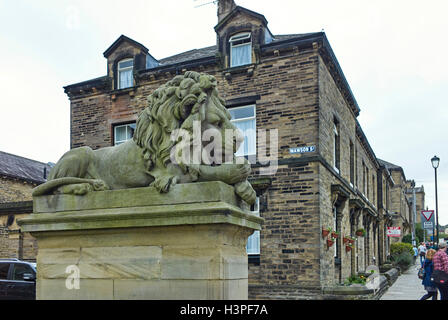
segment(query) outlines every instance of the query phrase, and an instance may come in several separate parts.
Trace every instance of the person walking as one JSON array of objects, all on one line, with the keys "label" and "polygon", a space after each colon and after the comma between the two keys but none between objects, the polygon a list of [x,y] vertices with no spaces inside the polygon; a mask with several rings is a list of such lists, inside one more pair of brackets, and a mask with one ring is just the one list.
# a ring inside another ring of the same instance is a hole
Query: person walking
[{"label": "person walking", "polygon": [[418,255],[418,250],[414,244],[413,248],[414,254],[413,260],[414,264],[416,263],[416,259]]},{"label": "person walking", "polygon": [[424,264],[426,253],[427,255],[427,249],[424,242],[421,242],[420,246],[418,248],[418,253],[420,257],[421,268],[422,266],[423,268],[423,262]]},{"label": "person walking", "polygon": [[[437,270],[440,270],[446,273],[448,273],[448,256],[445,251],[446,251],[446,243],[439,243],[437,252],[434,255],[432,261],[433,259],[433,272]],[[448,284],[443,283],[445,284],[436,284],[437,287],[440,293],[440,300],[448,300]]]},{"label": "person walking", "polygon": [[433,260],[432,262],[433,257],[436,252],[434,249],[429,249],[426,254],[426,257],[423,263],[422,267],[423,267],[425,272],[424,277],[422,280],[422,285],[423,283],[424,287],[427,292],[425,295],[420,298],[420,300],[426,300],[432,297],[432,300],[437,300],[438,294],[437,288],[435,284],[431,281],[431,277],[433,270]]}]

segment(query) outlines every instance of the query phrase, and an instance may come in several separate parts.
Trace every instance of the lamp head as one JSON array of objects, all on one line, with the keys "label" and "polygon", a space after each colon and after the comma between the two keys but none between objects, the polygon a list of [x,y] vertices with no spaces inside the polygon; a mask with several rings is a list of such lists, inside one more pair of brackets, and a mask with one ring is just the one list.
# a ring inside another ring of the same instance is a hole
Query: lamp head
[{"label": "lamp head", "polygon": [[440,160],[441,159],[436,156],[434,156],[431,160],[432,165],[434,169],[437,169],[439,165]]}]

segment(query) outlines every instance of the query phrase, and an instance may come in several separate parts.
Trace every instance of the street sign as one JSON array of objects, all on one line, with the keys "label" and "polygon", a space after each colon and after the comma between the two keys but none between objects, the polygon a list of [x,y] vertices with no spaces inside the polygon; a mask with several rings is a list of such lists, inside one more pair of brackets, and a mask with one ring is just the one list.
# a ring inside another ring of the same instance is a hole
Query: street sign
[{"label": "street sign", "polygon": [[434,225],[432,221],[424,221],[423,224],[423,229],[430,230],[432,230],[434,227]]},{"label": "street sign", "polygon": [[300,147],[290,148],[290,152],[291,154],[302,153],[306,153],[313,152],[317,149],[316,148],[315,146],[307,146],[305,147]]},{"label": "street sign", "polygon": [[434,210],[422,210],[421,213],[421,218],[423,229],[428,230],[432,230],[434,227]]},{"label": "street sign", "polygon": [[401,228],[399,227],[387,227],[387,236],[390,237],[400,237],[401,235]]}]

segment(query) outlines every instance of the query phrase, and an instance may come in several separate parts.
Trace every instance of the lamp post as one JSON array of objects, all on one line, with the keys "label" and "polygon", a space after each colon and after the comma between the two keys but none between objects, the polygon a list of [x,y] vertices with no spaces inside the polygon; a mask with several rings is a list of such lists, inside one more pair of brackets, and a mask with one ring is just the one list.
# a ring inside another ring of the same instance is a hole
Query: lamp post
[{"label": "lamp post", "polygon": [[434,156],[431,160],[432,165],[435,171],[435,191],[436,209],[436,230],[435,230],[437,233],[436,241],[437,247],[438,249],[439,239],[439,232],[438,227],[439,223],[438,218],[438,203],[437,184],[437,169],[439,165],[440,160],[441,159],[436,156]]}]

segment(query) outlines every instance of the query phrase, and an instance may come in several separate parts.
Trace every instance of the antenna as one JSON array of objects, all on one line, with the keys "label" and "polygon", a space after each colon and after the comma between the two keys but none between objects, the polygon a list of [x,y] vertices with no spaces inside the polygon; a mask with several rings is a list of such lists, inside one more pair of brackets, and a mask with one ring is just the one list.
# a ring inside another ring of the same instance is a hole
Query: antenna
[{"label": "antenna", "polygon": [[[214,1],[209,1],[209,2],[198,5],[197,5],[193,8],[196,8],[210,4],[214,4],[218,3],[218,0],[212,0]],[[193,0],[196,1],[198,0]]]}]

